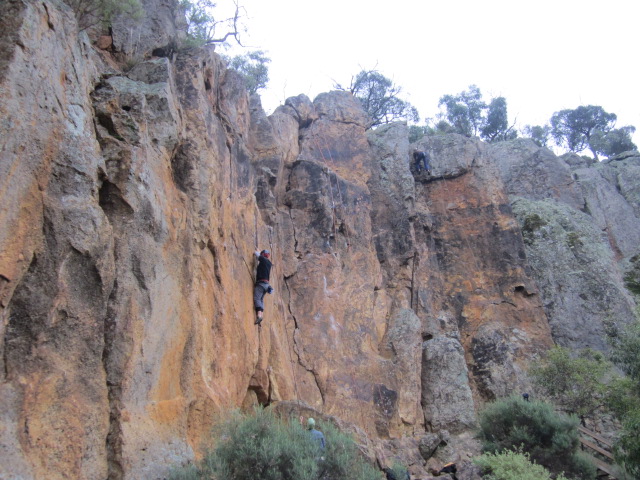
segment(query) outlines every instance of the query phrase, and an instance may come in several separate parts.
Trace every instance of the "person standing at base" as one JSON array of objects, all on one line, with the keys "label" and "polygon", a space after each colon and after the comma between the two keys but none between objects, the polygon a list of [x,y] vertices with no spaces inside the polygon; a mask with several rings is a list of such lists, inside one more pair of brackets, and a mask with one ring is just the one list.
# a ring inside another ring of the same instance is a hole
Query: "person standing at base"
[{"label": "person standing at base", "polygon": [[254,305],[256,313],[256,317],[255,324],[259,326],[263,319],[264,309],[264,297],[266,293],[272,293],[273,289],[269,283],[272,264],[270,260],[270,254],[269,250],[256,251],[254,253],[258,261],[256,276],[256,282],[254,288]]},{"label": "person standing at base", "polygon": [[315,428],[315,421],[312,417],[307,420],[307,428],[310,434],[311,438],[315,441],[322,452],[324,451],[325,447],[325,438],[323,433]]}]

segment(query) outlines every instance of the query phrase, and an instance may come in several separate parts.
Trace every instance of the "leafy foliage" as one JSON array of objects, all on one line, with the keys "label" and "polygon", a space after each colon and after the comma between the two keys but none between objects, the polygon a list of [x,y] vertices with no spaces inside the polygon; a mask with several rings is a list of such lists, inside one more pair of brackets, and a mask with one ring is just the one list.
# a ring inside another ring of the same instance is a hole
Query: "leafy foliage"
[{"label": "leafy foliage", "polygon": [[373,480],[382,478],[380,472],[364,460],[356,444],[351,437],[339,431],[335,426],[330,423],[325,423],[320,427],[326,438],[326,449],[324,453],[324,459],[320,464],[320,474],[319,479],[327,480],[334,479],[357,480]]},{"label": "leafy foliage", "polygon": [[609,405],[622,422],[622,431],[619,439],[614,446],[614,452],[616,459],[628,472],[640,479],[640,317],[634,322],[628,325],[619,333],[612,338],[612,359],[629,377],[616,383],[615,388],[609,398]]},{"label": "leafy foliage", "polygon": [[[242,17],[241,13],[243,9],[235,2],[235,10],[232,16],[221,20],[215,18],[213,14],[216,4],[211,0],[180,0],[180,7],[184,10],[187,23],[187,46],[200,46],[213,44],[217,43],[222,44],[226,43],[229,37],[233,37],[238,44],[240,44],[241,22]],[[225,32],[216,39],[216,34],[222,28]]]},{"label": "leafy foliage", "polygon": [[[549,471],[542,466],[531,462],[528,454],[520,451],[515,451],[505,450],[499,453],[485,453],[473,461],[482,468],[483,479],[488,480],[551,480],[551,475]],[[554,478],[557,480],[566,480],[565,476],[561,474]]]},{"label": "leafy foliage", "polygon": [[76,17],[78,24],[80,30],[85,30],[100,24],[105,25],[109,25],[116,16],[124,14],[136,19],[140,19],[143,14],[142,7],[139,0],[63,0],[73,11]]},{"label": "leafy foliage", "polygon": [[470,85],[467,90],[455,95],[445,95],[440,98],[438,106],[444,106],[446,110],[445,116],[447,121],[455,128],[456,132],[469,137],[477,135],[483,123],[483,112],[487,107],[486,103],[482,100],[482,95],[479,89],[476,85]]},{"label": "leafy foliage", "polygon": [[518,397],[510,397],[490,403],[479,416],[480,436],[485,452],[494,453],[509,450],[515,451],[519,449],[529,454],[531,459],[556,474],[563,472],[581,479],[595,479],[595,468],[576,454],[579,442],[577,430],[578,418],[556,413],[549,404],[539,401],[525,401]]},{"label": "leafy foliage", "polygon": [[409,128],[409,143],[413,143],[430,133],[430,129],[426,126],[412,125]]},{"label": "leafy foliage", "polygon": [[238,72],[244,78],[249,94],[255,94],[259,90],[265,88],[269,80],[268,65],[271,61],[263,50],[256,50],[243,55],[238,55],[232,58],[225,58],[230,68]]},{"label": "leafy foliage", "polygon": [[321,451],[318,445],[296,420],[285,422],[277,418],[270,410],[256,409],[252,415],[234,413],[217,429],[218,446],[197,466],[189,466],[173,471],[171,480],[182,480],[218,478],[232,478],[236,480],[314,480],[324,479],[367,480],[380,479],[380,472],[364,461],[352,439],[329,424],[320,426],[326,437],[326,449]]},{"label": "leafy foliage", "polygon": [[551,131],[552,135],[559,146],[565,146],[571,151],[578,153],[588,148],[592,151],[594,158],[598,159],[597,152],[590,143],[592,137],[597,130],[605,134],[612,130],[616,122],[617,116],[606,112],[601,106],[587,105],[589,106],[580,106],[575,109],[568,109],[562,110],[553,114],[550,121],[552,130]]},{"label": "leafy foliage", "polygon": [[589,142],[590,148],[600,154],[610,157],[623,152],[638,149],[631,139],[631,134],[635,133],[635,127],[631,126],[626,126],[618,129],[613,129],[606,133],[600,130],[594,131]]},{"label": "leafy foliage", "polygon": [[401,88],[395,84],[389,79],[376,70],[362,70],[352,79],[349,87],[347,88],[335,83],[334,87],[341,90],[348,90],[358,99],[369,116],[370,120],[368,127],[369,128],[399,120],[408,120],[416,122],[419,120],[418,110],[408,102],[400,99]]},{"label": "leafy foliage", "polygon": [[637,318],[635,321],[626,326],[623,330],[612,339],[613,346],[612,357],[612,361],[620,367],[630,378],[640,394],[640,318]]},{"label": "leafy foliage", "polygon": [[507,100],[503,97],[497,97],[492,99],[488,105],[484,102],[480,89],[475,85],[470,85],[467,90],[455,95],[443,95],[439,101],[439,107],[444,107],[444,113],[440,115],[446,119],[437,130],[446,131],[446,124],[457,133],[470,137],[480,134],[481,138],[489,143],[517,138],[517,131],[508,124],[507,107]]},{"label": "leafy foliage", "polygon": [[604,380],[605,376],[611,369],[611,365],[602,354],[589,349],[580,351],[574,357],[568,349],[561,347],[554,347],[546,353],[546,356],[540,364],[533,367],[529,372],[535,383],[565,411],[578,416],[582,419],[592,416],[596,410],[605,404],[609,389]]},{"label": "leafy foliage", "polygon": [[624,466],[625,470],[636,478],[640,478],[640,406],[627,412],[623,417],[622,428],[622,432],[618,441],[614,447],[614,454],[618,462]]},{"label": "leafy foliage", "polygon": [[551,128],[547,123],[543,126],[535,125],[537,126],[526,125],[523,130],[524,136],[531,138],[538,146],[543,147],[547,147],[550,139],[551,132]]},{"label": "leafy foliage", "polygon": [[481,137],[489,143],[514,139],[517,137],[517,133],[512,126],[508,126],[507,107],[507,103],[505,97],[495,97],[489,104],[486,119],[481,129]]}]

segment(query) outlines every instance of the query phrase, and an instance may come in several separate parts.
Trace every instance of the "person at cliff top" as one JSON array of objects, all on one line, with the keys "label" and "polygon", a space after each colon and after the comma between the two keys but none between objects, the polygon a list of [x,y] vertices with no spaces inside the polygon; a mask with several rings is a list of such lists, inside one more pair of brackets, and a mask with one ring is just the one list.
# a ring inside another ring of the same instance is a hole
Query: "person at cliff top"
[{"label": "person at cliff top", "polygon": [[257,316],[255,322],[256,325],[260,325],[263,319],[264,305],[264,297],[266,293],[272,293],[273,289],[269,284],[270,274],[272,264],[270,260],[270,254],[269,250],[255,251],[254,254],[258,260],[256,278],[256,283],[254,289],[254,305]]},{"label": "person at cliff top", "polygon": [[315,428],[315,421],[312,417],[307,420],[307,427],[309,431],[311,437],[318,445],[323,452],[325,448],[325,438],[323,433]]},{"label": "person at cliff top", "polygon": [[425,171],[430,174],[430,158],[428,154],[422,151],[416,149],[413,153],[413,157],[415,164],[415,166],[417,173],[420,173],[422,166],[424,166]]}]

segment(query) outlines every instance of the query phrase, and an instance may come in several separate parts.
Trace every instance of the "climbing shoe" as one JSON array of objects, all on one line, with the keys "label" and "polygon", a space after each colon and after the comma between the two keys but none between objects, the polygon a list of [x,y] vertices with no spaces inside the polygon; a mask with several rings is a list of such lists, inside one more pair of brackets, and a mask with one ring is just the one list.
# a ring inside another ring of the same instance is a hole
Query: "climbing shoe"
[{"label": "climbing shoe", "polygon": [[259,326],[263,319],[263,317],[259,317],[255,320],[254,325],[258,325]]}]

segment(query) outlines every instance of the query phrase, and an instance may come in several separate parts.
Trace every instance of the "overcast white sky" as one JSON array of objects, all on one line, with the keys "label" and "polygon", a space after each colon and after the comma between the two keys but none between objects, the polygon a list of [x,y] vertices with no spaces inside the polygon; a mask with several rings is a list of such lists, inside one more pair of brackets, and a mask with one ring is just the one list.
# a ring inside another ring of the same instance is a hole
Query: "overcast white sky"
[{"label": "overcast white sky", "polygon": [[[242,37],[247,50],[263,49],[271,59],[269,88],[260,92],[264,109],[269,114],[288,97],[304,93],[313,100],[317,94],[331,90],[335,81],[348,85],[352,76],[362,69],[376,68],[404,89],[400,96],[418,108],[422,120],[438,113],[438,99],[445,94],[457,94],[472,84],[478,85],[487,103],[493,96],[504,96],[507,100],[510,123],[517,119],[517,125],[546,123],[555,111],[592,104],[618,115],[617,126],[633,125],[640,129],[640,109],[638,52],[640,45],[640,0],[509,0],[367,0],[238,0],[247,11],[247,33]],[[640,145],[640,132],[635,132],[634,141]],[[231,0],[219,0],[219,7]]]}]

